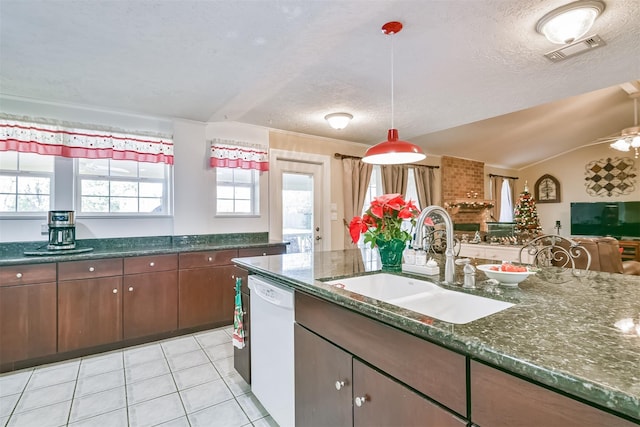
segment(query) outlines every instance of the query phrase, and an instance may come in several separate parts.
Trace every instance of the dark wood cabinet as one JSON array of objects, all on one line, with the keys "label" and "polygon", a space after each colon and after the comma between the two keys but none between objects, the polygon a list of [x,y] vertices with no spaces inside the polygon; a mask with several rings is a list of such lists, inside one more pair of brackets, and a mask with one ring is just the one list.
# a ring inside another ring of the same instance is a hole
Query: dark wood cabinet
[{"label": "dark wood cabinet", "polygon": [[22,360],[50,355],[56,353],[56,264],[40,264],[5,267],[0,268],[0,366],[7,366],[11,363]]},{"label": "dark wood cabinet", "polygon": [[169,255],[147,256],[124,259],[123,314],[123,339],[129,339],[153,335],[176,330],[178,326],[178,275],[177,271],[178,259],[176,254]]},{"label": "dark wood cabinet", "polygon": [[350,354],[300,326],[295,324],[295,371],[296,409],[296,425],[313,426],[382,426],[459,427],[466,426],[466,422],[395,380],[365,364]]},{"label": "dark wood cabinet", "polygon": [[475,361],[471,361],[470,370],[470,388],[472,421],[483,427],[517,426],[522,427],[554,426],[573,427],[601,426],[614,427],[629,427],[636,424],[552,391]]},{"label": "dark wood cabinet", "polygon": [[58,351],[63,352],[116,342],[122,340],[122,284],[123,262],[121,258],[84,261],[74,261],[58,264]]},{"label": "dark wood cabinet", "polygon": [[236,267],[232,265],[231,259],[237,256],[237,250],[224,250],[220,251],[197,252],[180,254],[179,263],[180,268],[178,282],[179,289],[178,318],[179,329],[207,326],[219,326],[232,324],[233,320],[235,288],[234,277]]},{"label": "dark wood cabinet", "polygon": [[295,375],[295,424],[302,426],[353,426],[352,399],[352,356],[339,348],[297,324],[294,327]]},{"label": "dark wood cabinet", "polygon": [[122,276],[112,277],[63,281],[58,283],[58,350],[62,352],[91,347],[122,340]]},{"label": "dark wood cabinet", "polygon": [[337,305],[297,291],[295,295],[296,322],[342,348],[349,353],[379,369],[392,377],[445,406],[463,417],[467,417],[466,378],[467,373],[465,356],[401,331]]}]

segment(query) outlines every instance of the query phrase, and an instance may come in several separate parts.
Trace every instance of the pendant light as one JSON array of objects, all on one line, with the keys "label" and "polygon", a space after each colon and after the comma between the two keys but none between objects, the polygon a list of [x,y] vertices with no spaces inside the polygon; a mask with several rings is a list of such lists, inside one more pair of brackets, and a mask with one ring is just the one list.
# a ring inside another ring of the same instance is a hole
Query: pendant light
[{"label": "pendant light", "polygon": [[[369,148],[366,152],[362,160],[366,163],[386,165],[391,164],[403,164],[416,162],[426,158],[421,148],[409,142],[400,140],[398,136],[398,130],[394,128],[394,73],[393,40],[392,38],[391,59],[391,127],[388,131],[388,135],[387,140]],[[382,26],[382,32],[386,35],[393,35],[401,31],[403,27],[401,22],[393,21],[387,23]]]}]

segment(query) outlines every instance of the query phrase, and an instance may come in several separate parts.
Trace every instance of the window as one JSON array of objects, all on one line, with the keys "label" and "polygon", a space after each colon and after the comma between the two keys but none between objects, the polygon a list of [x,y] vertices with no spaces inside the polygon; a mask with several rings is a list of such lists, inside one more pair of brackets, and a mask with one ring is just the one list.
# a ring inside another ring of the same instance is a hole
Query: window
[{"label": "window", "polygon": [[219,215],[259,215],[259,171],[252,169],[247,169],[216,167],[216,180],[217,184],[216,199],[216,213]]},{"label": "window", "polygon": [[169,214],[168,189],[168,183],[169,167],[163,163],[151,163],[123,160],[101,159],[90,159],[78,158],[77,163],[77,205],[81,214]]},{"label": "window", "polygon": [[51,192],[54,173],[54,157],[30,153],[21,153],[13,151],[0,152],[0,213],[42,213],[51,209]]},{"label": "window", "polygon": [[499,222],[513,222],[513,215],[514,209],[509,180],[505,179],[502,184],[501,193],[501,199],[499,218]]},{"label": "window", "polygon": [[368,209],[373,199],[383,194],[382,189],[382,185],[381,170],[380,165],[374,165],[372,169],[371,177],[365,198],[363,208],[362,215]]}]

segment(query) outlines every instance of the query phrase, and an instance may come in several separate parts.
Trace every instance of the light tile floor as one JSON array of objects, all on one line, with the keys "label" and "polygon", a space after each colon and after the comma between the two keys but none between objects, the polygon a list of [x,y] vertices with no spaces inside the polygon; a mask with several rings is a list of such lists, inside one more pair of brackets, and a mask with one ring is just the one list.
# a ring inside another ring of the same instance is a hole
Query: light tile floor
[{"label": "light tile floor", "polygon": [[0,427],[90,427],[153,426],[176,427],[222,426],[226,427],[243,426],[269,427],[277,425],[250,391],[250,386],[233,370],[233,348],[231,342],[232,328],[226,327],[128,348],[0,375]]}]

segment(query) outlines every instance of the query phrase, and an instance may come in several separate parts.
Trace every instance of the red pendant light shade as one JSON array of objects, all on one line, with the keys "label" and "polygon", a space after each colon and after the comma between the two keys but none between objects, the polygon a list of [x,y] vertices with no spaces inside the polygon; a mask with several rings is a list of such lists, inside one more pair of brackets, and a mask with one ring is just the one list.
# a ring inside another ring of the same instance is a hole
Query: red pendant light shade
[{"label": "red pendant light shade", "polygon": [[403,164],[417,162],[427,157],[419,147],[409,142],[398,139],[398,129],[388,129],[388,140],[371,147],[367,150],[365,156],[362,161],[366,163],[387,165],[390,164]]},{"label": "red pendant light shade", "polygon": [[[387,165],[390,164],[403,164],[416,162],[426,158],[421,148],[409,142],[398,139],[398,130],[394,128],[393,123],[394,106],[393,75],[393,46],[392,44],[391,67],[391,110],[392,116],[391,129],[388,130],[388,136],[387,140],[369,148],[366,152],[362,161],[366,163]],[[382,26],[382,32],[386,35],[392,35],[401,31],[403,27],[401,22],[393,21],[387,23]]]}]

